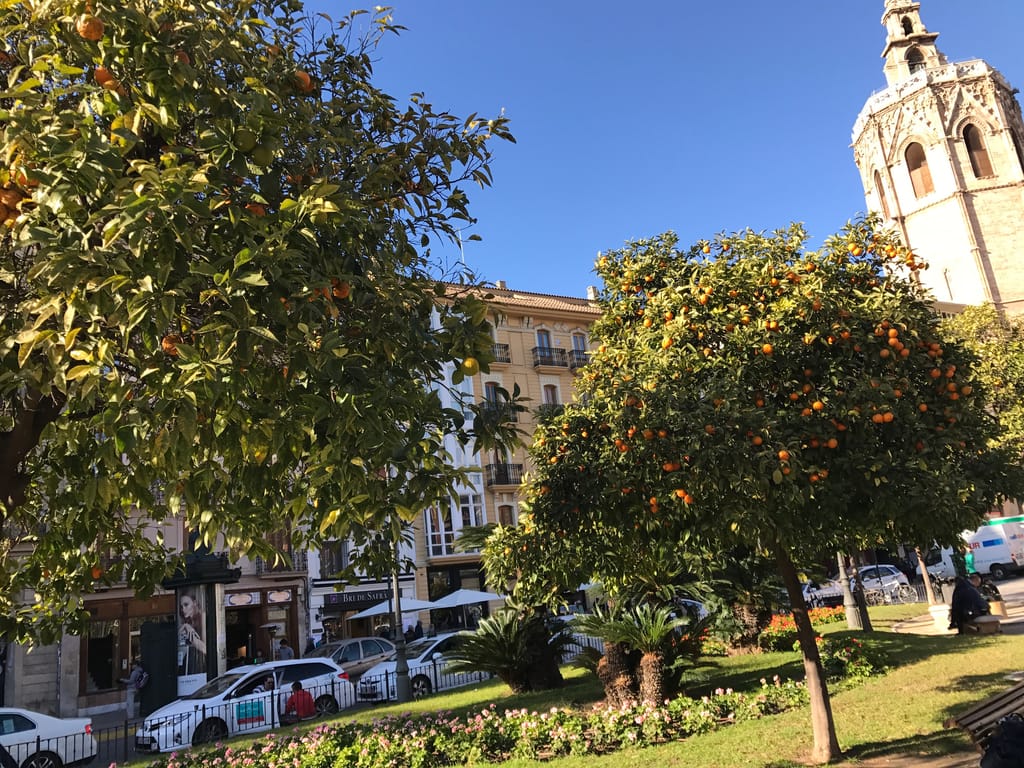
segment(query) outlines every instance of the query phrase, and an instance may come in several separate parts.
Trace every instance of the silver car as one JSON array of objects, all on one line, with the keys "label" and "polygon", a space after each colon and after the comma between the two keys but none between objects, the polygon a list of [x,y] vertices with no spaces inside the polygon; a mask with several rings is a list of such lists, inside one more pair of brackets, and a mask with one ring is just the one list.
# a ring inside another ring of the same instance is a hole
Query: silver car
[{"label": "silver car", "polygon": [[316,648],[304,658],[324,657],[331,658],[345,669],[354,682],[368,669],[390,657],[395,651],[395,645],[389,640],[376,637],[357,637],[328,642]]}]

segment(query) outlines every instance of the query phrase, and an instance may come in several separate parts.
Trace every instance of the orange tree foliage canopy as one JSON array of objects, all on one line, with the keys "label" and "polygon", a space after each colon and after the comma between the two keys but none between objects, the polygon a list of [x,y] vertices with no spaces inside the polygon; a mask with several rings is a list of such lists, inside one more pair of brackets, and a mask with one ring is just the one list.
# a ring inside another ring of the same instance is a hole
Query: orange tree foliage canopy
[{"label": "orange tree foliage canopy", "polygon": [[299,0],[143,0],[72,2],[9,0],[0,9],[0,502],[5,536],[0,544],[0,635],[55,635],[82,617],[80,595],[93,587],[122,583],[145,593],[167,573],[169,556],[162,532],[188,530],[213,549],[276,558],[266,535],[288,528],[297,548],[321,538],[394,539],[401,522],[466,478],[444,452],[445,437],[472,440],[466,404],[452,388],[463,360],[473,358],[486,368],[491,344],[484,304],[476,294],[451,292],[440,280],[459,281],[427,247],[471,222],[464,185],[490,183],[491,139],[510,139],[504,119],[459,118],[436,110],[419,94],[403,105],[373,86],[371,60],[380,38],[399,29],[381,7],[357,30],[358,12],[336,24],[321,16],[305,18]]},{"label": "orange tree foliage canopy", "polygon": [[786,551],[795,558],[872,540],[919,543],[954,538],[1017,486],[1016,472],[1002,451],[988,447],[998,428],[984,408],[985,394],[973,376],[975,358],[961,345],[944,340],[929,300],[912,282],[913,273],[926,265],[865,219],[852,224],[817,253],[804,250],[805,235],[799,226],[767,235],[748,232],[680,251],[672,233],[598,257],[597,270],[604,281],[603,315],[592,331],[598,349],[578,380],[578,400],[539,429],[531,453],[537,467],[527,485],[528,510],[519,529],[499,529],[488,543],[487,564],[494,581],[519,579],[520,590],[538,600],[592,578],[628,580],[651,546],[727,548],[742,542]]}]

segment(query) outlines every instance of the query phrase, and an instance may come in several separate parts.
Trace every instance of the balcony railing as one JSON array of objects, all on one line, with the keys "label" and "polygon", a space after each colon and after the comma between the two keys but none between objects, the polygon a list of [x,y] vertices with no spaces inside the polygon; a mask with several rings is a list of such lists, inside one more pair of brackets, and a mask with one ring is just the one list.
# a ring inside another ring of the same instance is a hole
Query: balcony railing
[{"label": "balcony railing", "polygon": [[492,354],[494,358],[493,363],[504,364],[510,364],[511,362],[510,348],[509,344],[499,343],[494,343],[492,346]]},{"label": "balcony railing", "polygon": [[564,404],[556,403],[546,403],[536,407],[536,417],[539,422],[543,422],[561,415],[564,410]]},{"label": "balcony railing", "polygon": [[301,551],[293,551],[291,554],[291,562],[283,561],[279,561],[275,562],[266,560],[261,557],[257,557],[254,563],[257,576],[267,576],[297,573],[303,573],[307,571],[307,552],[303,550]]},{"label": "balcony railing", "polygon": [[548,347],[532,347],[533,367],[546,366],[550,366],[567,368],[569,364],[568,359],[568,355],[565,349]]},{"label": "balcony railing", "polygon": [[518,422],[518,413],[508,402],[498,402],[484,401],[481,405],[481,409],[487,416],[496,418],[502,422]]},{"label": "balcony railing", "polygon": [[590,354],[583,350],[572,349],[569,353],[569,367],[574,370],[588,364],[590,360]]},{"label": "balcony railing", "polygon": [[523,474],[523,464],[487,464],[484,472],[485,480],[486,487],[499,486],[517,486],[521,483]]}]

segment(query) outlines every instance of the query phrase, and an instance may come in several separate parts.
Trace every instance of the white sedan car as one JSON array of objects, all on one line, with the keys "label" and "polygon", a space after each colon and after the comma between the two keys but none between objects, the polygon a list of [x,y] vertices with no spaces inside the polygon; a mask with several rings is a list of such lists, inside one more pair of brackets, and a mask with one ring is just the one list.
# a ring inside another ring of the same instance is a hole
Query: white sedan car
[{"label": "white sedan car", "polygon": [[[416,699],[436,691],[450,689],[489,679],[490,675],[486,673],[452,673],[447,671],[448,661],[444,655],[454,649],[460,639],[460,633],[447,633],[415,640],[405,647],[412,694]],[[395,659],[394,655],[370,668],[360,677],[357,688],[357,696],[360,701],[379,702],[396,699],[395,674]]]},{"label": "white sedan car", "polygon": [[[280,726],[293,681],[299,681],[313,697],[319,714],[332,714],[355,703],[353,687],[344,669],[329,658],[287,660],[236,667],[212,680],[197,690],[168,704],[149,715],[136,731],[136,752],[163,752],[216,741],[243,733],[263,731]],[[265,690],[268,677],[272,682],[271,690]]]},{"label": "white sedan car", "polygon": [[88,718],[74,718],[62,719],[19,708],[0,708],[0,742],[21,768],[60,768],[64,766],[85,765],[93,761],[97,754],[97,742],[92,733],[92,721]]}]

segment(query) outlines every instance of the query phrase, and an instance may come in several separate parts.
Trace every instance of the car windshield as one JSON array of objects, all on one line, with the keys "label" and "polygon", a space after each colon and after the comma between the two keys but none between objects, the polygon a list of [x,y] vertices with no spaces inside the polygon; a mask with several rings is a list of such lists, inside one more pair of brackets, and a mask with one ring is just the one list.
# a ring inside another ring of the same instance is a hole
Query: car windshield
[{"label": "car windshield", "polygon": [[[417,658],[430,648],[433,644],[437,642],[437,637],[426,638],[418,639],[406,645],[406,659]],[[391,661],[395,660],[396,653],[392,651],[387,658]]]},{"label": "car windshield", "polygon": [[333,653],[337,651],[340,645],[334,644],[329,644],[325,645],[319,646],[309,653],[303,654],[304,658],[310,658],[317,657],[321,658],[326,657],[330,657]]},{"label": "car windshield", "polygon": [[245,673],[239,673],[229,672],[210,681],[195,691],[182,697],[184,699],[207,699],[222,694],[242,678]]}]

